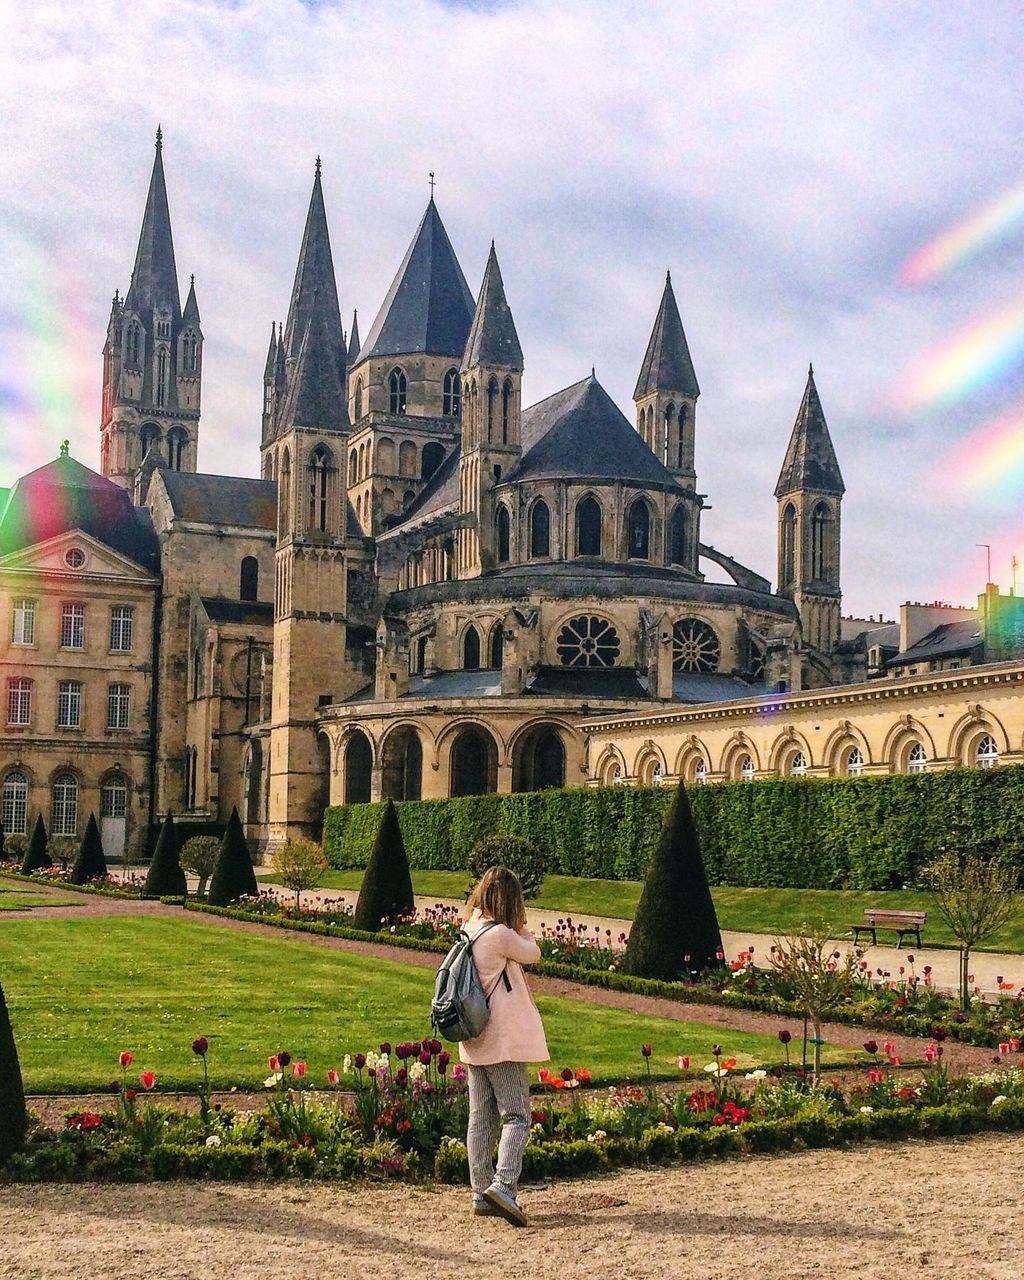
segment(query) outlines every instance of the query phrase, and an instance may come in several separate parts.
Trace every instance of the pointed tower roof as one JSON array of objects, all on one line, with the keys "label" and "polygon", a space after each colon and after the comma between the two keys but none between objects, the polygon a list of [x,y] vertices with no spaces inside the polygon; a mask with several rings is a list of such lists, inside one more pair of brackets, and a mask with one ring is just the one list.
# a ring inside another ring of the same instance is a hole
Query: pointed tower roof
[{"label": "pointed tower roof", "polygon": [[695,398],[700,394],[699,388],[668,271],[662,298],[634,393],[634,400],[659,391],[669,391]]},{"label": "pointed tower roof", "polygon": [[131,283],[125,302],[127,310],[141,311],[170,305],[175,320],[180,318],[180,302],[162,157],[162,132],[158,127],[154,163]]},{"label": "pointed tower roof", "polygon": [[348,360],[349,366],[355,363],[358,357],[360,346],[358,323],[358,312],[354,309],[351,330],[349,335],[348,350]]},{"label": "pointed tower roof", "polygon": [[275,325],[272,321],[271,333],[264,373],[264,381],[272,381],[274,377],[277,363],[278,343],[276,333]]},{"label": "pointed tower roof", "polygon": [[200,328],[200,315],[195,291],[194,280],[194,274],[190,278],[190,287],[185,306],[182,315],[183,323],[191,324],[197,328]]},{"label": "pointed tower roof", "polygon": [[522,415],[523,455],[514,468],[503,477],[503,481],[549,478],[566,478],[633,481],[678,489],[678,482],[648,447],[593,374],[525,410]]},{"label": "pointed tower roof", "polygon": [[810,365],[805,389],[775,491],[776,498],[803,489],[840,495],[846,491],[814,379],[813,366]]},{"label": "pointed tower roof", "polygon": [[285,431],[294,426],[299,427],[343,429],[347,422],[343,379],[339,370],[337,339],[330,322],[330,308],[320,304],[318,296],[313,298],[312,312],[289,383],[288,391],[278,431]]},{"label": "pointed tower roof", "polygon": [[450,356],[460,360],[464,352],[474,309],[474,301],[432,197],[413,239],[359,355],[360,361],[370,357],[420,353]]},{"label": "pointed tower roof", "polygon": [[511,311],[507,302],[500,269],[492,241],[481,288],[472,321],[463,359],[463,367],[486,366],[498,366],[523,371],[523,355]]},{"label": "pointed tower roof", "polygon": [[321,179],[321,166],[319,156],[316,162],[315,174],[283,338],[286,359],[293,360],[297,358],[313,313],[315,299],[322,315],[320,323],[339,355],[340,363],[339,374],[343,376],[345,360],[344,340]]}]

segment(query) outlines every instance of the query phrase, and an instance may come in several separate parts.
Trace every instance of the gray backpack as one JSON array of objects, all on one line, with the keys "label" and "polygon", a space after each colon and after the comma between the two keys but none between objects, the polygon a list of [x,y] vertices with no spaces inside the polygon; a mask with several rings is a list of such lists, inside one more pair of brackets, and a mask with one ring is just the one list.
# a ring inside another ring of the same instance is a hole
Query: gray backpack
[{"label": "gray backpack", "polygon": [[475,941],[496,924],[492,923],[480,929],[472,940],[464,931],[460,931],[459,939],[447,954],[437,973],[433,998],[431,1003],[432,1025],[440,1036],[449,1041],[456,1042],[476,1038],[484,1029],[490,1017],[489,999],[499,982],[503,981],[506,989],[512,991],[506,968],[502,972],[489,993],[484,992],[472,954]]}]

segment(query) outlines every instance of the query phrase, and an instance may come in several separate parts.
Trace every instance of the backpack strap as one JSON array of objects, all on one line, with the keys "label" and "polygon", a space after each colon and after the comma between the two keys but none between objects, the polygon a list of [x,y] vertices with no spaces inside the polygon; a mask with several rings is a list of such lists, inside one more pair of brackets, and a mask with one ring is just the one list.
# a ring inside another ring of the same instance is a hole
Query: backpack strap
[{"label": "backpack strap", "polygon": [[[491,997],[500,983],[504,983],[506,991],[511,992],[512,986],[507,971],[507,964],[502,970],[489,992],[485,993],[485,1000],[489,1003]],[[493,921],[479,930],[471,940],[464,929],[460,931],[467,943],[467,949],[471,951],[474,944],[484,933],[497,926],[498,922]]]}]

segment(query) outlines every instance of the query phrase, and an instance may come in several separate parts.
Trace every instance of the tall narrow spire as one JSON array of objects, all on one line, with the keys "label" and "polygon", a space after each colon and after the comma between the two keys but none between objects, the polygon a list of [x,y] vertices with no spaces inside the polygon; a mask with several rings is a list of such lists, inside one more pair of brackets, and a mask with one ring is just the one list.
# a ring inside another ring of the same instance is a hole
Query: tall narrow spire
[{"label": "tall narrow spire", "polygon": [[775,491],[776,497],[802,490],[841,495],[845,492],[845,487],[813,375],[813,366],[810,365],[804,392]]},{"label": "tall narrow spire", "polygon": [[343,377],[338,365],[338,344],[330,322],[330,309],[319,304],[319,297],[314,297],[309,320],[289,382],[283,413],[278,428],[279,433],[294,427],[341,430],[348,424]]},{"label": "tall narrow spire", "polygon": [[358,312],[354,309],[351,330],[349,335],[348,350],[348,363],[350,368],[356,362],[360,348],[360,343],[358,323]]},{"label": "tall narrow spire", "polygon": [[275,324],[272,322],[271,332],[269,345],[265,367],[264,378],[265,382],[273,382],[277,360],[278,342],[276,334]]},{"label": "tall narrow spire", "polygon": [[480,366],[508,368],[522,372],[523,366],[523,355],[512,314],[507,301],[493,240],[463,357],[463,368]]},{"label": "tall narrow spire", "polygon": [[130,287],[125,301],[127,309],[143,313],[157,307],[170,307],[174,321],[180,320],[181,313],[169,211],[162,159],[162,131],[158,126],[153,168]]},{"label": "tall narrow spire", "polygon": [[286,358],[291,362],[297,358],[316,305],[323,312],[322,323],[329,341],[334,344],[339,375],[344,378],[346,355],[322,185],[320,160],[317,156],[313,187],[306,220],[283,338]]},{"label": "tall narrow spire", "polygon": [[696,398],[700,392],[672,286],[670,273],[667,272],[663,294],[634,394],[634,400],[661,391],[673,392],[686,397]]}]

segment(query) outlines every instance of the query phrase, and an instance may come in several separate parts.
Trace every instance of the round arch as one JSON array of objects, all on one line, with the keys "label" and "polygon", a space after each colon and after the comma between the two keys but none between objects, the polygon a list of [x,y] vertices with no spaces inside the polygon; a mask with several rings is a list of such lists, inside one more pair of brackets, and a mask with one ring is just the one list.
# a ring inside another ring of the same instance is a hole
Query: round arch
[{"label": "round arch", "polygon": [[405,800],[418,800],[422,798],[423,746],[419,732],[413,725],[406,723],[391,727],[381,745],[382,773],[382,799]]},{"label": "round arch", "polygon": [[850,721],[844,721],[828,736],[823,753],[823,762],[827,765],[830,776],[848,776],[844,768],[844,764],[851,750],[857,747],[864,765],[873,763],[867,739],[863,732]]},{"label": "round arch", "polygon": [[914,743],[919,743],[924,747],[928,762],[934,762],[939,756],[932,736],[925,726],[911,716],[907,714],[889,729],[884,742],[880,759],[888,763],[890,772],[898,773],[907,771],[907,756]]},{"label": "round arch", "polygon": [[565,787],[567,755],[560,727],[546,721],[524,727],[510,745],[512,764],[512,792],[535,791]]},{"label": "round arch", "polygon": [[744,761],[749,758],[753,773],[761,772],[761,763],[760,756],[754,744],[746,735],[736,734],[727,744],[722,754],[721,771],[729,780],[738,781],[744,779]]},{"label": "round arch", "polygon": [[813,756],[807,739],[795,730],[789,730],[778,738],[772,746],[769,761],[769,768],[779,775],[787,775],[790,770],[793,758],[802,754],[807,770],[813,766]]},{"label": "round arch", "polygon": [[488,730],[476,724],[468,724],[455,729],[449,753],[449,795],[453,797],[477,795],[495,792],[497,788],[498,749],[494,738]]},{"label": "round arch", "polygon": [[365,803],[370,801],[373,763],[373,748],[369,737],[360,729],[353,728],[345,735],[340,747],[343,757],[344,783],[343,804]]},{"label": "round arch", "polygon": [[984,736],[990,736],[994,739],[1001,756],[1011,750],[1010,740],[1003,725],[992,713],[978,705],[971,708],[951,729],[947,754],[961,766],[971,767],[975,764],[974,755],[978,743]]},{"label": "round arch", "polygon": [[645,745],[638,757],[633,770],[641,785],[646,786],[661,785],[665,780],[669,772],[666,759],[660,748],[653,743]]},{"label": "round arch", "polygon": [[595,772],[600,785],[611,785],[624,782],[627,776],[627,772],[625,762],[621,754],[616,748],[608,746],[599,759]]}]

